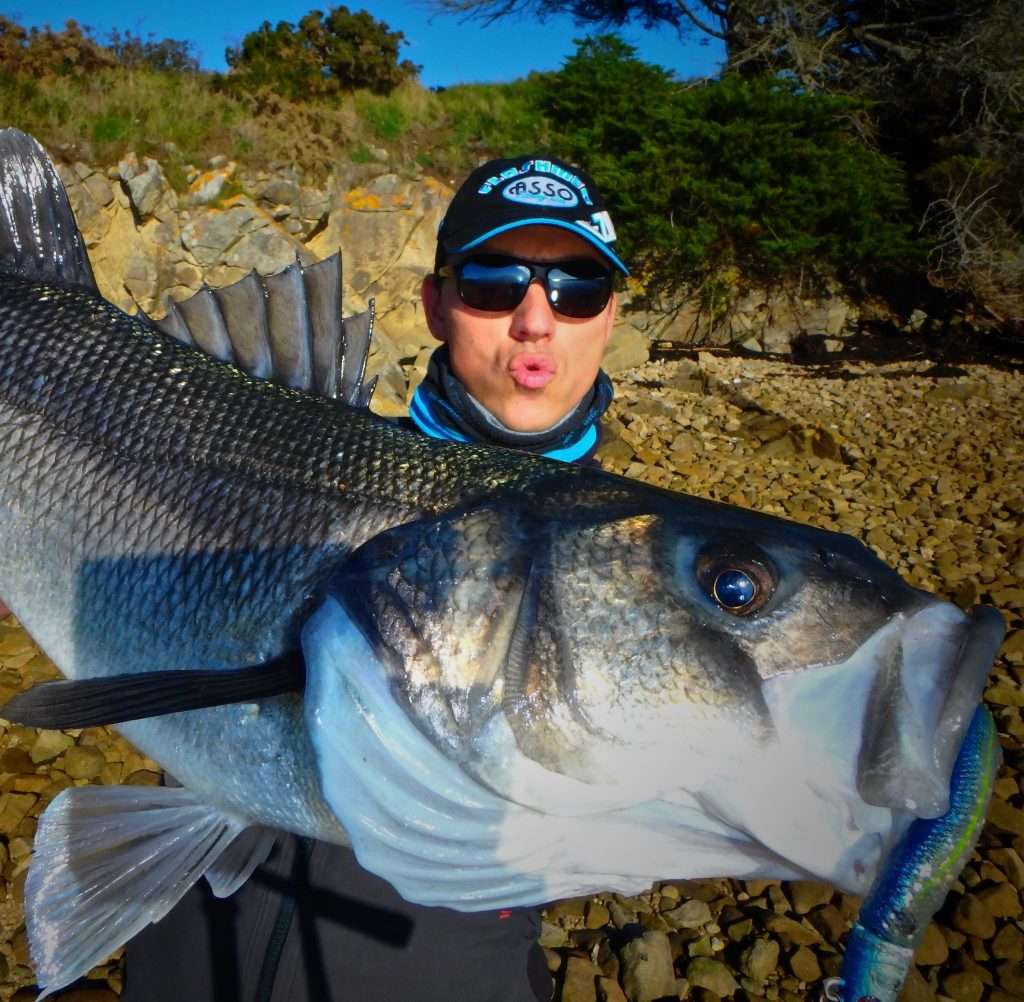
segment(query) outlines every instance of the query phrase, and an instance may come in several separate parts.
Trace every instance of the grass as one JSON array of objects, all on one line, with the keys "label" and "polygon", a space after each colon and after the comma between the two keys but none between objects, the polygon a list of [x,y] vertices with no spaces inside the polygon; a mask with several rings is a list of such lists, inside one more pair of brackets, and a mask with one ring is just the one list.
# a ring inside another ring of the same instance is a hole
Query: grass
[{"label": "grass", "polygon": [[451,180],[467,172],[483,157],[523,151],[542,145],[548,124],[530,104],[530,79],[500,85],[464,85],[433,93],[414,80],[404,82],[386,98],[366,91],[349,94],[333,102],[295,104],[268,92],[240,94],[227,91],[214,75],[119,68],[77,76],[52,76],[33,80],[0,73],[0,123],[19,127],[65,157],[97,164],[112,164],[129,152],[157,157],[175,188],[183,191],[188,164],[200,166],[219,153],[258,169],[293,163],[313,181],[322,180],[338,162],[368,163],[375,158],[370,149],[384,147],[391,163],[415,165]]}]

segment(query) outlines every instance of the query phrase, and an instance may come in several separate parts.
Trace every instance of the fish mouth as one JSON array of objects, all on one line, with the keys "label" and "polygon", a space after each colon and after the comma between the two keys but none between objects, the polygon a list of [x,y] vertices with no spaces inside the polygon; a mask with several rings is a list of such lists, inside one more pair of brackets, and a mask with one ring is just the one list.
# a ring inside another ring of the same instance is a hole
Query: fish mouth
[{"label": "fish mouth", "polygon": [[864,734],[858,761],[857,786],[860,796],[871,805],[908,811],[919,818],[937,818],[949,811],[950,779],[955,761],[973,715],[981,699],[987,677],[1006,630],[1001,615],[992,607],[977,607],[968,615],[949,603],[931,603],[910,616],[887,650],[885,660],[875,679],[865,711]]}]

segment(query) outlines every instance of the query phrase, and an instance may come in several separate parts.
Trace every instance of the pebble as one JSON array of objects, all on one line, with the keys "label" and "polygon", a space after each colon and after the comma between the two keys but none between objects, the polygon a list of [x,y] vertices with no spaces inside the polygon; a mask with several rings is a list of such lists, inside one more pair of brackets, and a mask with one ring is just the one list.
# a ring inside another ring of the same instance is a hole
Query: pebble
[{"label": "pebble", "polygon": [[953,913],[953,923],[957,929],[966,934],[978,936],[984,939],[990,938],[995,934],[996,926],[995,920],[992,914],[978,898],[972,895],[965,895],[958,901]]},{"label": "pebble", "polygon": [[1024,861],[1018,853],[1012,848],[995,848],[990,851],[990,858],[1000,869],[1012,885],[1019,890],[1024,889]]},{"label": "pebble", "polygon": [[610,915],[608,907],[600,901],[591,901],[587,903],[585,919],[585,927],[592,930],[601,928],[608,925],[610,921]]},{"label": "pebble", "polygon": [[807,920],[827,942],[838,942],[847,925],[840,910],[833,903],[828,903],[808,913]]},{"label": "pebble", "polygon": [[748,977],[754,981],[759,982],[765,981],[777,967],[780,952],[778,943],[771,939],[758,938],[740,954],[739,966],[741,971]]},{"label": "pebble", "polygon": [[586,957],[573,954],[569,956],[566,961],[561,996],[563,1002],[597,1002],[597,990],[596,983],[602,972]]},{"label": "pebble", "polygon": [[1015,918],[1021,915],[1022,910],[1020,896],[1016,888],[1011,883],[1003,883],[981,889],[976,894],[977,900],[996,918]]},{"label": "pebble", "polygon": [[95,747],[72,746],[68,749],[64,757],[64,769],[71,778],[89,780],[96,778],[106,764],[106,760],[101,750]]},{"label": "pebble", "polygon": [[654,931],[645,931],[642,936],[626,944],[621,950],[622,966],[622,985],[628,997],[635,1002],[653,1002],[675,993],[675,976],[671,946],[666,934]]},{"label": "pebble", "polygon": [[924,932],[923,937],[914,954],[914,960],[918,965],[933,966],[944,964],[949,956],[949,946],[944,936],[935,923],[931,923]]},{"label": "pebble", "polygon": [[814,928],[805,925],[795,919],[782,915],[772,915],[767,918],[765,925],[768,930],[778,935],[786,946],[795,945],[809,945],[820,942],[821,936]]},{"label": "pebble", "polygon": [[810,983],[818,980],[821,976],[821,969],[816,954],[807,947],[799,947],[789,959],[789,966],[795,976],[804,983]]},{"label": "pebble", "polygon": [[942,980],[943,992],[957,1002],[980,1002],[986,986],[976,974],[969,972],[947,974]]},{"label": "pebble", "polygon": [[819,882],[795,881],[787,884],[788,895],[794,912],[799,915],[805,915],[817,906],[829,903],[834,893],[833,887]]},{"label": "pebble", "polygon": [[997,972],[998,983],[1001,988],[1012,994],[1016,994],[1018,998],[1024,998],[1024,963],[1013,961],[1008,961],[999,965]]},{"label": "pebble", "polygon": [[698,957],[689,961],[686,968],[685,977],[692,987],[704,988],[714,993],[720,998],[731,997],[740,987],[731,970],[721,961],[714,958]]},{"label": "pebble", "polygon": [[993,957],[997,959],[1010,960],[1019,962],[1024,960],[1024,933],[1014,925],[1008,924],[1001,928],[992,941],[991,950]]},{"label": "pebble", "polygon": [[712,921],[712,913],[707,903],[699,900],[694,899],[686,902],[670,911],[662,912],[665,919],[674,929],[689,929],[698,928]]},{"label": "pebble", "polygon": [[74,744],[74,739],[60,731],[52,730],[41,730],[30,748],[29,754],[33,763],[40,764],[54,760]]}]

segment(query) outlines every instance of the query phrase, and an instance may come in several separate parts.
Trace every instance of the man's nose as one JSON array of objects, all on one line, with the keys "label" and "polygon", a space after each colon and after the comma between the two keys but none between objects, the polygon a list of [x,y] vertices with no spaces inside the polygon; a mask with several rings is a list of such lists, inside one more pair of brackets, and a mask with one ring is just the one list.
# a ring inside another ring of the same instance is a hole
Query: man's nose
[{"label": "man's nose", "polygon": [[530,285],[525,296],[513,314],[511,335],[520,341],[532,341],[552,337],[555,329],[555,315],[548,301],[545,287],[538,281],[534,280]]}]

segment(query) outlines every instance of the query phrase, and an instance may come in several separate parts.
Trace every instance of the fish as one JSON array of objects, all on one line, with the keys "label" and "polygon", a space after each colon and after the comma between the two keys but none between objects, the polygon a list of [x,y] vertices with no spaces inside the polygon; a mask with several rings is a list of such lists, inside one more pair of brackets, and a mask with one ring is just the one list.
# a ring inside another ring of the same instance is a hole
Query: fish
[{"label": "fish", "polygon": [[[293,268],[273,283],[253,279],[221,300],[211,292],[161,325],[123,312],[99,296],[83,242],[55,168],[35,140],[11,128],[0,133],[0,595],[66,677],[9,702],[0,715],[21,721],[108,722],[181,782],[181,787],[72,787],[53,800],[40,819],[25,893],[30,951],[43,998],[74,980],[167,911],[204,875],[217,895],[232,894],[268,854],[277,829],[353,847],[360,864],[388,881],[409,901],[470,911],[528,905],[599,891],[638,892],[660,879],[711,877],[815,879],[864,895],[915,825],[947,817],[959,791],[950,783],[1005,628],[997,611],[980,605],[969,612],[910,586],[855,538],[516,451],[428,439],[371,413],[361,363],[348,367],[338,299],[340,262]],[[980,803],[991,783],[974,782],[965,795]]]}]

